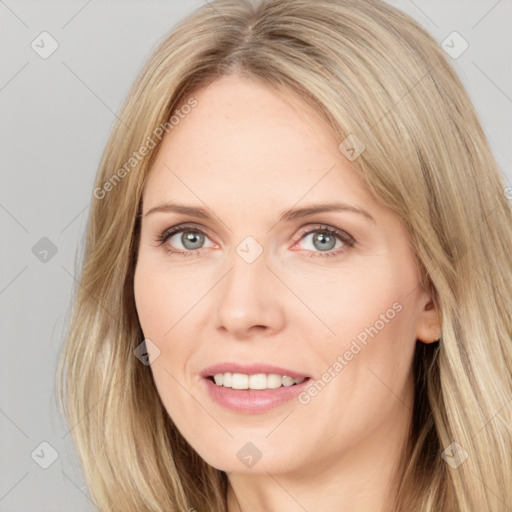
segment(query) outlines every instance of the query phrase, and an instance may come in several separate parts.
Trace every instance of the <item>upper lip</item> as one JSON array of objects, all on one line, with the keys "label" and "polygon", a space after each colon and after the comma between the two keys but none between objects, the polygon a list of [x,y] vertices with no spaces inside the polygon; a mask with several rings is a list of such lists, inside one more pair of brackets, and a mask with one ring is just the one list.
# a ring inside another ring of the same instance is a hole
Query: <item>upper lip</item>
[{"label": "upper lip", "polygon": [[244,364],[229,362],[223,362],[208,367],[200,372],[201,377],[208,377],[213,376],[216,374],[233,373],[237,373],[251,375],[264,373],[265,374],[278,374],[284,376],[288,376],[295,379],[300,378],[309,378],[309,375],[278,366],[261,363]]}]

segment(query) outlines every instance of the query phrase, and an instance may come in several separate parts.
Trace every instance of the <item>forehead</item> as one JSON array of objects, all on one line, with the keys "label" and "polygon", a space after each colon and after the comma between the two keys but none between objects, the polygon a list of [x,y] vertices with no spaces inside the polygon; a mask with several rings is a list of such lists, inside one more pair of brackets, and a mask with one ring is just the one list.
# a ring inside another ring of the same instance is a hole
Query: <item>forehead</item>
[{"label": "forehead", "polygon": [[165,136],[150,174],[144,193],[144,209],[163,199],[181,199],[185,196],[196,204],[199,198],[212,207],[228,202],[240,208],[249,208],[258,198],[279,206],[296,204],[298,200],[348,200],[357,198],[360,205],[374,201],[347,160],[338,150],[338,142],[323,119],[309,105],[293,94],[286,95],[262,83],[236,76],[227,76],[194,93],[197,105]]}]

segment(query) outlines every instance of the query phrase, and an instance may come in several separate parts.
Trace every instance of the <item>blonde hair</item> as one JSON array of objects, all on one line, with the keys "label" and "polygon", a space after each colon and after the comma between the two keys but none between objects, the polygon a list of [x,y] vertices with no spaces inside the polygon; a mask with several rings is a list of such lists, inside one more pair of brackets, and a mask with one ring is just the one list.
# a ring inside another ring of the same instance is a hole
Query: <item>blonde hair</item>
[{"label": "blonde hair", "polygon": [[[205,510],[216,512],[226,511],[226,474],[206,464],[180,435],[160,401],[149,367],[140,363],[133,351],[144,340],[134,303],[133,280],[139,233],[139,209],[143,186],[160,144],[159,134],[172,130],[171,115],[198,90],[222,75],[235,72],[283,91],[295,91],[324,117],[341,143],[350,133],[367,147],[352,165],[378,199],[398,214],[405,222],[424,280],[442,316],[441,341],[432,345],[418,343],[415,361],[416,394],[409,452],[405,454],[395,511],[429,512],[496,512],[512,509],[512,312],[510,286],[512,279],[512,214],[502,177],[469,98],[440,47],[420,25],[396,9],[378,0],[217,0],[203,6],[176,26],[154,52],[134,83],[107,144],[99,168],[89,216],[83,262],[73,312],[58,371],[59,398],[79,455],[90,492],[99,510],[112,512]],[[456,441],[469,456],[456,470],[443,460],[441,452]],[[145,145],[145,157],[125,165]]]}]

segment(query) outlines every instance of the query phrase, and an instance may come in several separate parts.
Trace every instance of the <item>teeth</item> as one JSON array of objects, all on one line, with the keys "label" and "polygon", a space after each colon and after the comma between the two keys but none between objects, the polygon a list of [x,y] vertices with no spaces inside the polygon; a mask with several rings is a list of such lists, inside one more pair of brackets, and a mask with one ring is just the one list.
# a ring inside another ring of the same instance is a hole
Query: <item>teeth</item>
[{"label": "teeth", "polygon": [[295,382],[296,381],[292,378],[288,376],[283,376],[282,381],[283,386],[284,386],[288,387],[293,385]]},{"label": "teeth", "polygon": [[251,375],[236,373],[225,373],[223,374],[215,374],[214,377],[215,384],[219,386],[228,387],[239,390],[248,389],[260,390],[269,389],[275,389],[282,386],[287,387],[303,382],[306,378],[300,378],[294,379],[289,376],[284,376],[277,374],[257,374]]},{"label": "teeth", "polygon": [[259,389],[259,390],[268,388],[267,387],[267,376],[264,374],[258,374],[254,375],[250,375],[248,381],[248,388],[253,389]]},{"label": "teeth", "polygon": [[265,376],[267,380],[267,383],[266,387],[270,389],[273,389],[281,387],[282,383],[282,376],[278,374],[270,374],[267,376]]},{"label": "teeth", "polygon": [[232,386],[230,386],[234,389],[248,389],[249,387],[249,376],[244,374],[232,374]]}]

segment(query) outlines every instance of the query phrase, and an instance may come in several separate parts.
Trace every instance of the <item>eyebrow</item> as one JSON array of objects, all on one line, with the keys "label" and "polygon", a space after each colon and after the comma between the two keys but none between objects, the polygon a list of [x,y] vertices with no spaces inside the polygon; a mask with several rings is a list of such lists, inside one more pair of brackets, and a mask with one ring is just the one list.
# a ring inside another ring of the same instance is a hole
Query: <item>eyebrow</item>
[{"label": "eyebrow", "polygon": [[[323,212],[339,212],[344,211],[358,214],[370,221],[376,224],[374,217],[371,214],[364,210],[345,203],[337,202],[333,203],[322,203],[299,208],[295,208],[289,209],[281,213],[278,222],[289,221]],[[173,212],[188,215],[207,220],[211,220],[213,217],[206,208],[189,206],[173,203],[166,203],[154,207],[144,214],[144,217],[157,212]]]}]

